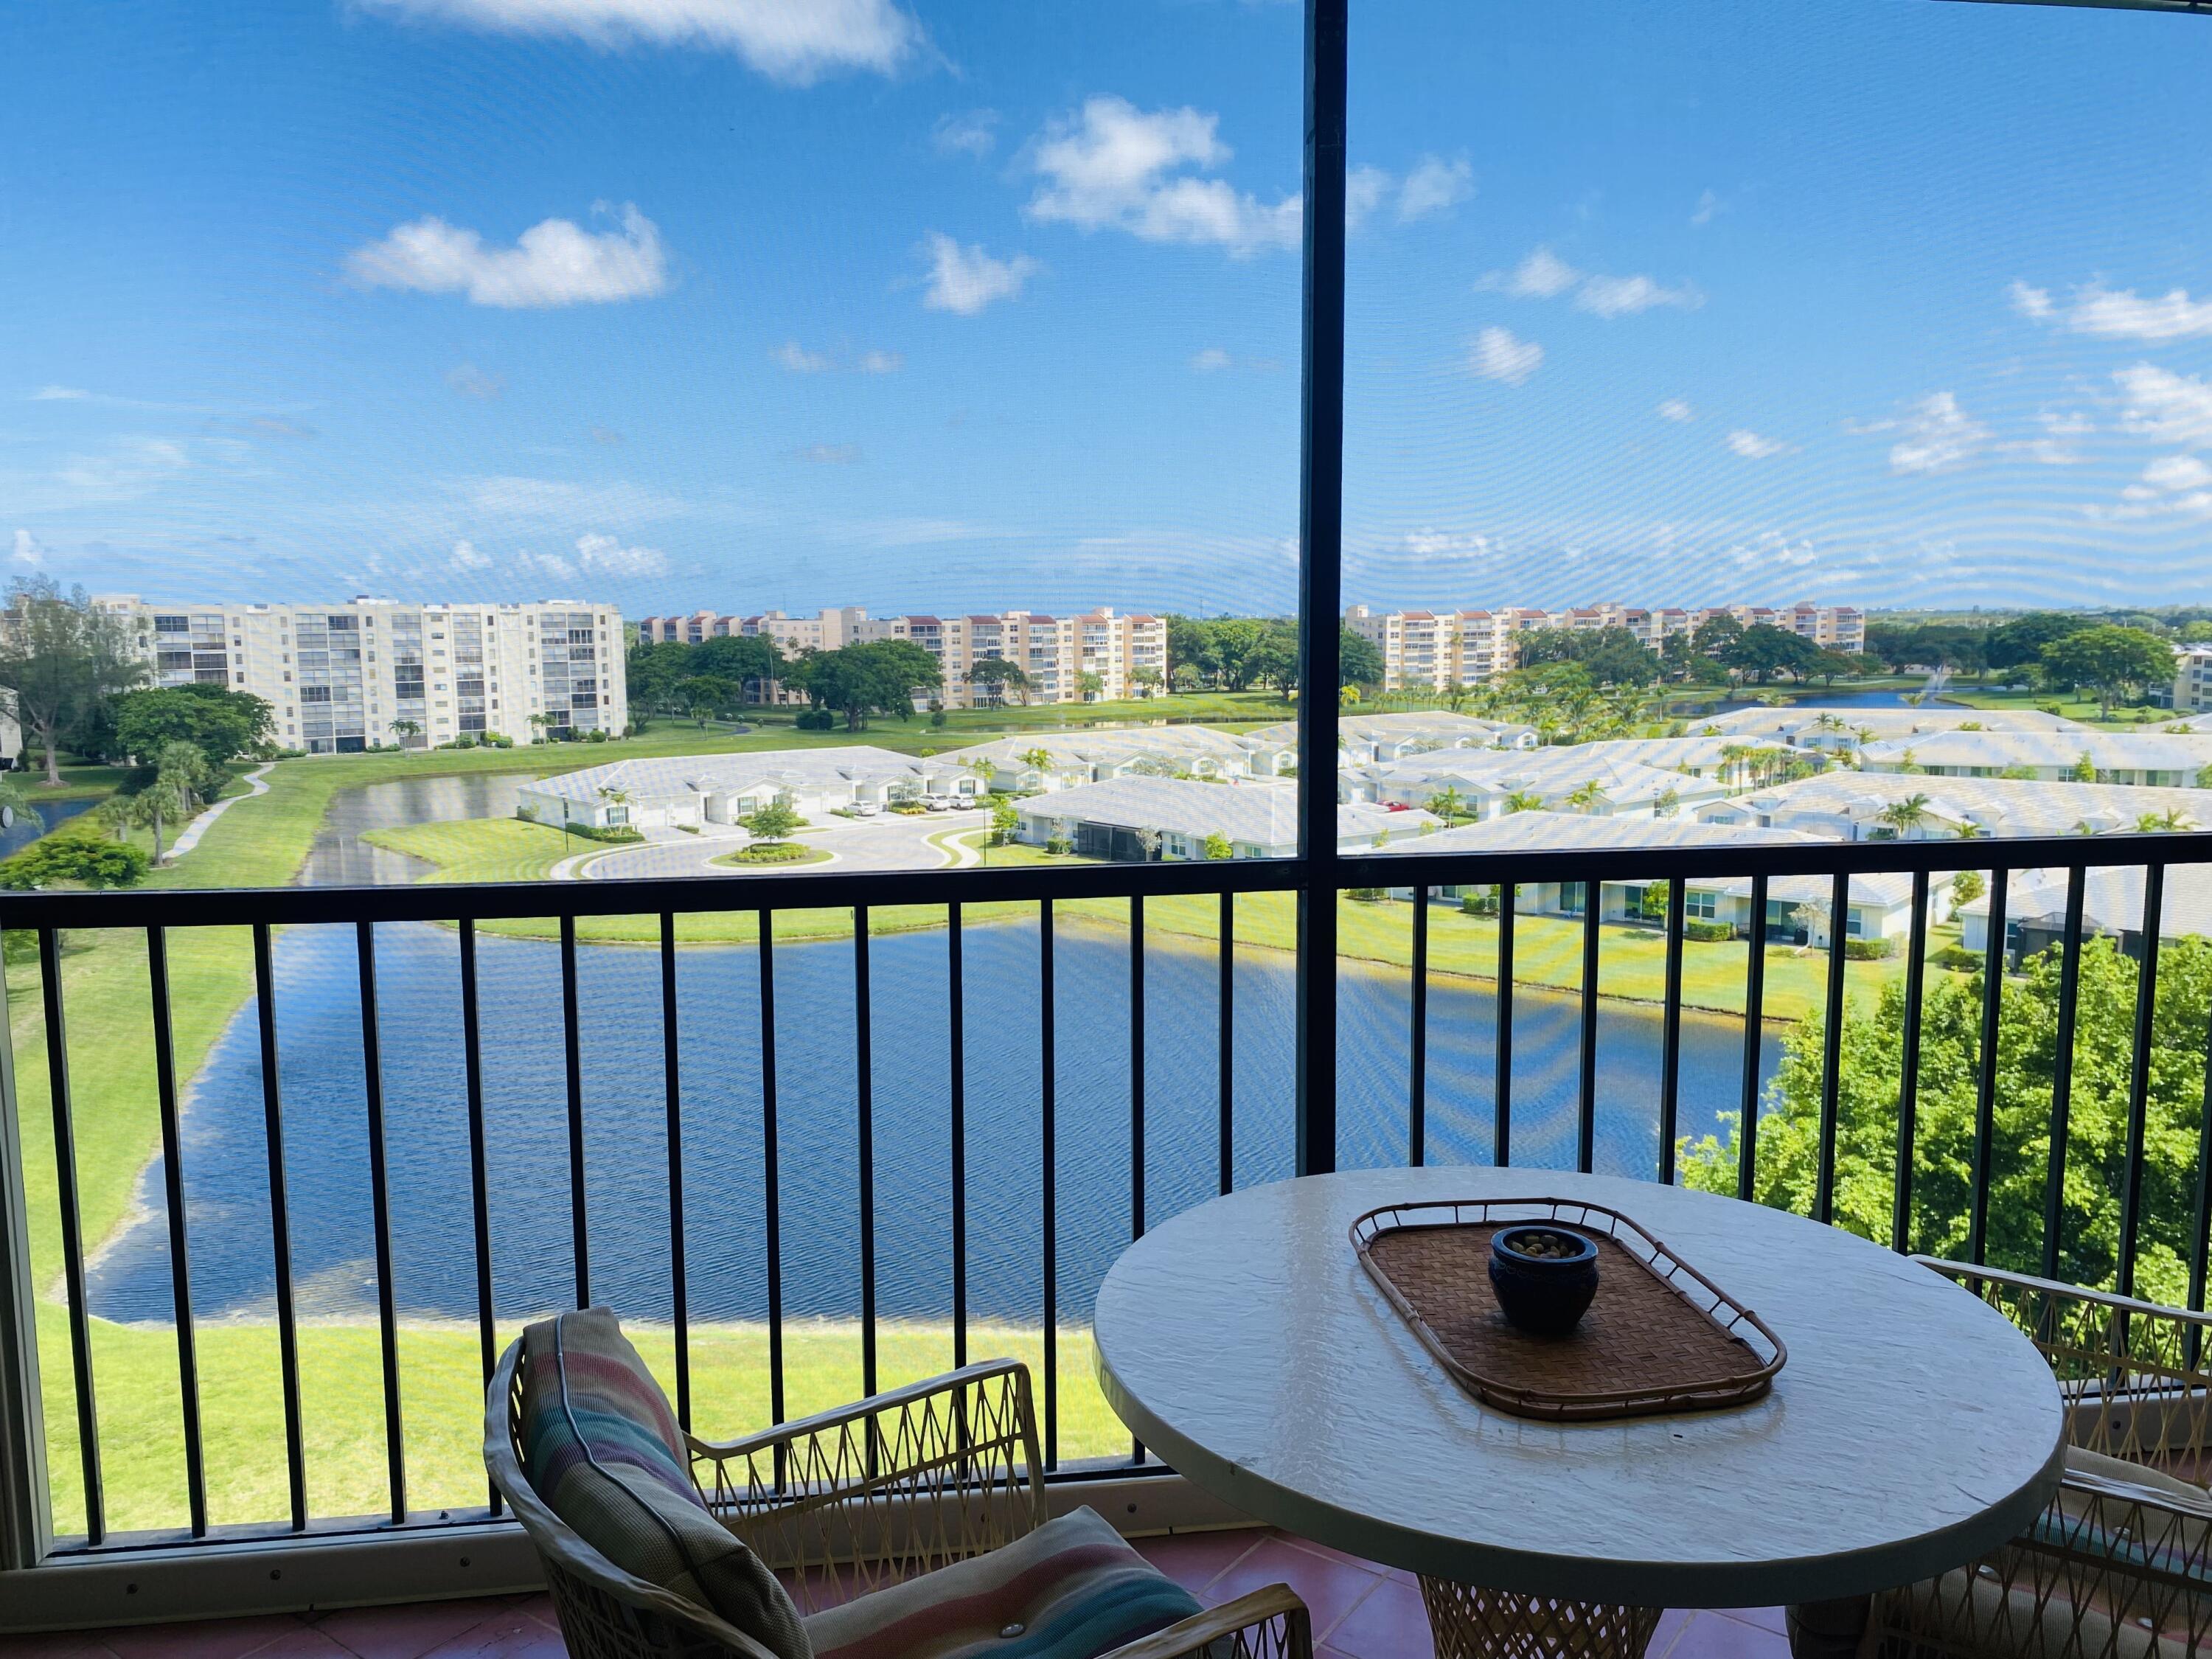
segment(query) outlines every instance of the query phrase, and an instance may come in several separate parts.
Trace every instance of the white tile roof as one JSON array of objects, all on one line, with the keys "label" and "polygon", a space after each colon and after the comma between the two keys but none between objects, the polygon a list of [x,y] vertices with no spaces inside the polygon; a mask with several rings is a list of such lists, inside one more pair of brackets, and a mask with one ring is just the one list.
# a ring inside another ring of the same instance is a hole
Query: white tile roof
[{"label": "white tile roof", "polygon": [[1510,814],[1437,832],[1407,842],[1393,841],[1384,852],[1427,854],[1454,852],[1705,848],[1775,843],[1812,843],[1833,839],[1805,833],[1753,826],[1707,824],[1691,820],[1626,817],[1601,817],[1539,810]]},{"label": "white tile roof", "polygon": [[688,798],[702,793],[741,790],[770,781],[797,790],[852,781],[883,782],[957,768],[935,767],[915,758],[864,744],[792,750],[627,759],[522,784],[520,792],[584,801],[596,800],[600,788],[621,788],[640,802]]},{"label": "white tile roof", "polygon": [[[1107,780],[1025,799],[1018,808],[1026,817],[1046,822],[1064,819],[1134,829],[1153,829],[1199,840],[1218,832],[1233,842],[1267,847],[1288,845],[1297,840],[1297,791],[1293,785],[1259,782],[1230,785],[1139,775]],[[1339,805],[1336,819],[1340,839],[1386,832],[1413,836],[1439,822],[1425,811],[1392,811],[1375,805]]]},{"label": "white tile roof", "polygon": [[1787,828],[1796,815],[1832,816],[1869,823],[1884,806],[1917,796],[1925,797],[1928,814],[1947,826],[1973,821],[1990,836],[2042,836],[2075,834],[2086,824],[2094,833],[2132,830],[2143,815],[2175,811],[2194,823],[2212,823],[2212,794],[2191,789],[1989,778],[1934,777],[1911,774],[1844,771],[1785,783],[1701,809],[1768,817]]},{"label": "white tile roof", "polygon": [[2013,766],[2059,768],[2074,766],[2085,754],[2098,770],[2149,770],[2185,773],[2192,784],[2196,772],[2212,763],[2212,736],[2112,732],[2085,727],[2071,732],[1954,731],[1877,741],[1861,750],[1869,764],[1900,764],[1908,753],[1921,766],[2004,768]]}]

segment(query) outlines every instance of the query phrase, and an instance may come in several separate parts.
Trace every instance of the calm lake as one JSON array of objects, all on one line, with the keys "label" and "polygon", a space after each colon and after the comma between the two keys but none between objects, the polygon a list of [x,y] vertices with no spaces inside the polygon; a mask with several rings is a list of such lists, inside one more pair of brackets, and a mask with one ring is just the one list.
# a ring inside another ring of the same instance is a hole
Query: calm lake
[{"label": "calm lake", "polygon": [[[384,924],[377,931],[397,1304],[409,1317],[473,1318],[475,1300],[469,1161],[454,937],[427,925]],[[351,929],[297,926],[276,941],[280,1050],[298,1304],[304,1316],[368,1316],[376,1306],[355,950]],[[502,1317],[557,1308],[574,1298],[557,947],[488,938],[479,944],[495,1294]],[[750,948],[700,948],[679,957],[690,1310],[701,1321],[766,1316],[757,958]],[[579,957],[592,1295],[636,1317],[668,1316],[668,1214],[658,957],[650,951],[598,946]],[[854,1315],[859,1308],[855,1079],[850,941],[779,945],[775,956],[785,1306],[793,1316]],[[970,1305],[976,1316],[1035,1318],[1040,1302],[1038,934],[1024,924],[971,927],[965,937]],[[879,1311],[885,1318],[943,1316],[951,1287],[945,934],[885,936],[872,943]],[[1127,934],[1064,922],[1057,937],[1058,1224],[1061,1316],[1079,1322],[1130,1230]],[[201,1317],[266,1316],[274,1297],[258,1048],[250,1007],[219,1040],[186,1103],[184,1156],[194,1309]],[[1217,969],[1212,950],[1155,936],[1146,951],[1146,1206],[1153,1222],[1204,1200],[1216,1186]],[[1408,1004],[1404,975],[1345,963],[1340,981],[1342,1159],[1349,1166],[1404,1160]],[[1286,956],[1248,950],[1236,975],[1235,1126],[1240,1185],[1290,1173],[1291,966]],[[1489,1161],[1494,1008],[1486,986],[1438,979],[1431,993],[1430,1157],[1434,1163]],[[1565,1167],[1573,1162],[1577,1001],[1524,988],[1516,1000],[1515,1163]],[[1648,1176],[1656,1164],[1657,1010],[1607,1002],[1599,1018],[1599,1169]],[[140,1182],[141,1211],[91,1265],[91,1307],[101,1318],[160,1322],[172,1314],[160,1164]],[[1741,1023],[1690,1014],[1684,1018],[1681,1128],[1703,1134],[1738,1096]],[[1771,1030],[1763,1056],[1770,1073],[1780,1054]]]}]

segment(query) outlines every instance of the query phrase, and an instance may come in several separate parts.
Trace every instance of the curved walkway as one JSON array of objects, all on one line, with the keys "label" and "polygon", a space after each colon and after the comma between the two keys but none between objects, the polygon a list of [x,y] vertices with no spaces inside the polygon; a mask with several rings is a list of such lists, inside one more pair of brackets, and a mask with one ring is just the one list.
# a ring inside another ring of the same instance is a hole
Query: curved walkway
[{"label": "curved walkway", "polygon": [[163,860],[166,865],[192,851],[207,830],[237,802],[268,793],[270,787],[264,780],[275,763],[266,763],[243,775],[243,780],[249,787],[249,793],[218,799],[190,822],[178,835]]}]

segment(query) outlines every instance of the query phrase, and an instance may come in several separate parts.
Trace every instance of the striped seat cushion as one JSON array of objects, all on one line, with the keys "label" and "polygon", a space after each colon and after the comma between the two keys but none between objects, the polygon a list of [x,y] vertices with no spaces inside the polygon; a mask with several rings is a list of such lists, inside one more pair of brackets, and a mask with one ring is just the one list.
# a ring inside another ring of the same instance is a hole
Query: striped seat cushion
[{"label": "striped seat cushion", "polygon": [[522,1462],[532,1488],[569,1528],[615,1566],[708,1610],[784,1659],[810,1659],[811,1650],[795,1607],[772,1573],[714,1516],[690,1477],[686,1445],[668,1401],[608,1309],[569,1312],[526,1328]]},{"label": "striped seat cushion", "polygon": [[805,1624],[817,1659],[957,1659],[988,1655],[993,1659],[1091,1659],[1200,1611],[1193,1595],[1153,1569],[1091,1509],[1083,1508],[1054,1519],[1013,1544],[811,1615]]}]

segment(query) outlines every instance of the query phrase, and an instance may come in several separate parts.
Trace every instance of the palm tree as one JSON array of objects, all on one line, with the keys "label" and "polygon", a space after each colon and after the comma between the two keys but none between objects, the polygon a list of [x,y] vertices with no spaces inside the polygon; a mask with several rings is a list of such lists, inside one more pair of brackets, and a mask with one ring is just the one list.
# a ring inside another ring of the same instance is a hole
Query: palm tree
[{"label": "palm tree", "polygon": [[1516,790],[1506,797],[1503,804],[1504,811],[1509,814],[1542,809],[1545,804],[1541,795],[1527,790]]},{"label": "palm tree", "polygon": [[1876,814],[1878,820],[1893,827],[1901,839],[1909,837],[1911,832],[1926,821],[1930,798],[1923,793],[1917,793],[1884,807]]},{"label": "palm tree", "polygon": [[1963,840],[1978,840],[1986,838],[1989,833],[1984,826],[1977,821],[1967,819],[1960,823],[1956,838]]},{"label": "palm tree", "polygon": [[389,728],[404,747],[407,739],[421,735],[422,728],[418,722],[407,719],[400,719],[391,721]]},{"label": "palm tree", "polygon": [[152,830],[152,862],[159,866],[163,857],[165,824],[187,817],[196,801],[194,784],[205,762],[199,750],[189,742],[173,741],[165,745],[159,755],[155,781],[135,797],[137,821],[146,823]]},{"label": "palm tree", "polygon": [[1565,804],[1578,811],[1589,813],[1606,797],[1599,780],[1592,779],[1565,798]]},{"label": "palm tree", "polygon": [[1466,811],[1465,800],[1455,787],[1448,786],[1431,796],[1428,804],[1429,810],[1442,818],[1448,828]]},{"label": "palm tree", "polygon": [[2190,815],[2179,810],[2171,808],[2162,812],[2145,812],[2138,817],[2135,827],[2137,833],[2176,833],[2197,828],[2197,823]]}]

